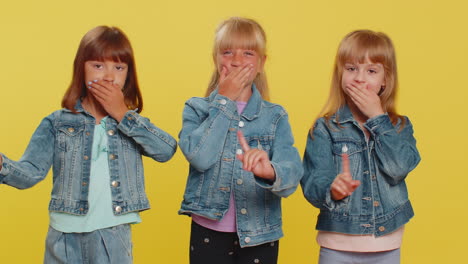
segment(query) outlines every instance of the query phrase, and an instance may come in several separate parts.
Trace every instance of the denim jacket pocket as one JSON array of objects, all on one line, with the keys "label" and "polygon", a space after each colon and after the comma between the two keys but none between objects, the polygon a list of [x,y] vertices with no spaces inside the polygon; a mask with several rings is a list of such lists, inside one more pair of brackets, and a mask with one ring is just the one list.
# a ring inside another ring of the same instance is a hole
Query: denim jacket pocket
[{"label": "denim jacket pocket", "polygon": [[57,140],[59,149],[60,149],[66,152],[70,150],[78,143],[77,141],[81,138],[80,136],[83,132],[85,128],[84,125],[70,124],[66,124],[59,127],[58,126],[58,131]]},{"label": "denim jacket pocket", "polygon": [[[351,138],[341,138],[333,142],[332,149],[335,161],[336,175],[342,172],[342,154],[348,154],[351,176],[352,174],[353,179],[362,181],[361,177],[361,173],[359,171],[361,155],[365,148],[361,143]],[[356,207],[356,203],[352,202],[354,197],[361,197],[362,188],[357,188],[351,196],[347,197],[342,200],[335,203],[335,211],[345,214],[358,215],[360,214],[360,206]]]},{"label": "denim jacket pocket", "polygon": [[256,148],[260,150],[262,150],[268,153],[270,157],[270,151],[272,147],[273,140],[273,136],[249,136],[251,137],[246,137],[245,136],[246,140],[251,148]]}]

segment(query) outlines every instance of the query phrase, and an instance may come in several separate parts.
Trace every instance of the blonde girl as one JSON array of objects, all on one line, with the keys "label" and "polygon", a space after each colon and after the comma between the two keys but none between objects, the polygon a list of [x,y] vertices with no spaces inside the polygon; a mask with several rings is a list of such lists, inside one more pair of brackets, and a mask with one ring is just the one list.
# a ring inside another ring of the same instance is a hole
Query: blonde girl
[{"label": "blonde girl", "polygon": [[405,225],[413,215],[404,178],[419,164],[420,158],[413,135],[413,126],[407,117],[399,115],[396,111],[395,104],[398,83],[395,53],[392,42],[386,34],[367,30],[359,30],[349,33],[340,43],[336,57],[330,93],[328,100],[319,118],[315,123],[309,134],[303,161],[304,173],[301,184],[305,198],[314,206],[320,209],[316,227],[318,231],[317,241],[321,247],[319,263],[399,263],[401,242]]},{"label": "blonde girl", "polygon": [[183,114],[183,126],[179,136],[179,145],[190,165],[189,174],[183,201],[179,213],[192,216],[192,224],[190,244],[190,263],[276,263],[278,254],[278,240],[283,236],[281,213],[281,197],[286,197],[295,191],[302,175],[302,168],[297,150],[293,145],[293,138],[286,111],[281,106],[268,102],[268,87],[264,71],[264,65],[266,58],[266,39],[264,29],[252,19],[233,17],[221,23],[216,32],[213,52],[214,72],[205,97],[193,97],[186,102]]}]

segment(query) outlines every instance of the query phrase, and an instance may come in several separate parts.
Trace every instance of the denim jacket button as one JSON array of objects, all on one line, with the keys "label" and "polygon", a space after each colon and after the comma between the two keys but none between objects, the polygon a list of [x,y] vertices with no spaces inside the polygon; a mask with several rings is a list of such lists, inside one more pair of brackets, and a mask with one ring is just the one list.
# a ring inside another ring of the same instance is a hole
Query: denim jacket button
[{"label": "denim jacket button", "polygon": [[251,239],[250,237],[247,237],[244,239],[245,243],[250,243]]},{"label": "denim jacket button", "polygon": [[373,205],[375,206],[373,207],[378,207],[380,205],[378,201],[374,201]]},{"label": "denim jacket button", "polygon": [[240,128],[244,127],[245,123],[242,121],[240,121],[238,125],[240,126],[238,127],[242,127]]},{"label": "denim jacket button", "polygon": [[113,136],[115,134],[114,130],[110,130],[107,132],[109,136]]},{"label": "denim jacket button", "polygon": [[242,213],[240,214],[245,214],[243,215],[247,214],[247,210],[244,208],[242,208],[240,212]]},{"label": "denim jacket button", "polygon": [[243,184],[243,180],[241,179],[237,179],[236,183],[239,185]]},{"label": "denim jacket button", "polygon": [[122,209],[120,206],[116,206],[115,209],[116,212],[119,213],[123,210]]},{"label": "denim jacket button", "polygon": [[221,105],[224,105],[228,102],[224,99],[222,99],[219,101]]},{"label": "denim jacket button", "polygon": [[119,182],[117,181],[112,181],[111,183],[112,187],[118,187],[119,186]]},{"label": "denim jacket button", "polygon": [[109,157],[112,161],[113,160],[116,158],[114,154],[110,154]]},{"label": "denim jacket button", "polygon": [[67,129],[69,130],[68,131],[71,133],[72,133],[76,130],[75,129],[71,127]]},{"label": "denim jacket button", "polygon": [[84,160],[88,160],[89,158],[86,154],[83,158]]},{"label": "denim jacket button", "polygon": [[87,137],[88,136],[90,135],[90,132],[87,132],[85,133]]},{"label": "denim jacket button", "polygon": [[242,149],[237,149],[236,152],[237,156],[238,155],[244,154],[243,153]]},{"label": "denim jacket button", "polygon": [[380,226],[379,229],[379,231],[383,232],[384,230],[385,232],[385,227],[384,226]]}]

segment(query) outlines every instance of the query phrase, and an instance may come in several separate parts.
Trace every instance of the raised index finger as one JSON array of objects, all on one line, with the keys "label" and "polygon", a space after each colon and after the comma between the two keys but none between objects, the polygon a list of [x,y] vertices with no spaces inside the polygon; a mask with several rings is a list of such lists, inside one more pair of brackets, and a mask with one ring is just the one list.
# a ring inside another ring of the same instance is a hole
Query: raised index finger
[{"label": "raised index finger", "polygon": [[246,152],[250,150],[250,148],[246,140],[245,139],[243,134],[241,130],[238,130],[237,135],[238,139],[243,151]]},{"label": "raised index finger", "polygon": [[345,174],[351,175],[350,170],[349,163],[349,159],[348,154],[342,154],[342,173]]}]

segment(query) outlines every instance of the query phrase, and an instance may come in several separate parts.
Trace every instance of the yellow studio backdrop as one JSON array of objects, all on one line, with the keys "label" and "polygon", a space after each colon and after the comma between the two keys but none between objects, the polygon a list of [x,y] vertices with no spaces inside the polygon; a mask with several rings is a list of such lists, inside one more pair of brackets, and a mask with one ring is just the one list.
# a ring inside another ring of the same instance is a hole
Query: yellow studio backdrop
[{"label": "yellow studio backdrop", "polygon": [[[303,155],[308,130],[327,98],[333,61],[339,41],[350,31],[365,28],[386,32],[393,40],[396,46],[400,80],[398,110],[412,119],[422,159],[420,165],[409,175],[407,182],[416,215],[406,227],[402,252],[402,263],[464,263],[468,217],[466,198],[468,183],[466,168],[468,123],[466,119],[468,92],[466,81],[468,37],[467,3],[463,1],[358,1],[275,0],[203,1],[107,1],[11,1],[5,0],[0,3],[1,60],[0,65],[0,151],[15,160],[20,158],[33,132],[43,117],[60,108],[61,98],[71,79],[72,64],[80,39],[89,29],[102,24],[119,26],[129,37],[135,51],[138,75],[145,102],[144,115],[176,138],[181,127],[181,116],[184,103],[190,96],[203,96],[213,68],[211,54],[214,31],[219,22],[231,16],[247,16],[260,22],[268,34],[268,57],[266,69],[271,89],[271,100],[282,105],[288,110],[298,150]],[[184,190],[189,165],[179,149],[173,159],[163,164],[145,158],[146,187],[153,208],[141,214],[143,222],[133,227],[134,263],[187,263],[190,219],[177,214]],[[50,172],[46,179],[33,188],[21,191],[4,185],[0,185],[0,263],[42,263],[48,222],[48,204],[50,197],[52,176]],[[315,224],[318,211],[304,200],[300,187],[297,192],[283,201],[284,237],[281,241],[279,263],[316,263],[319,248],[315,241]]]}]

